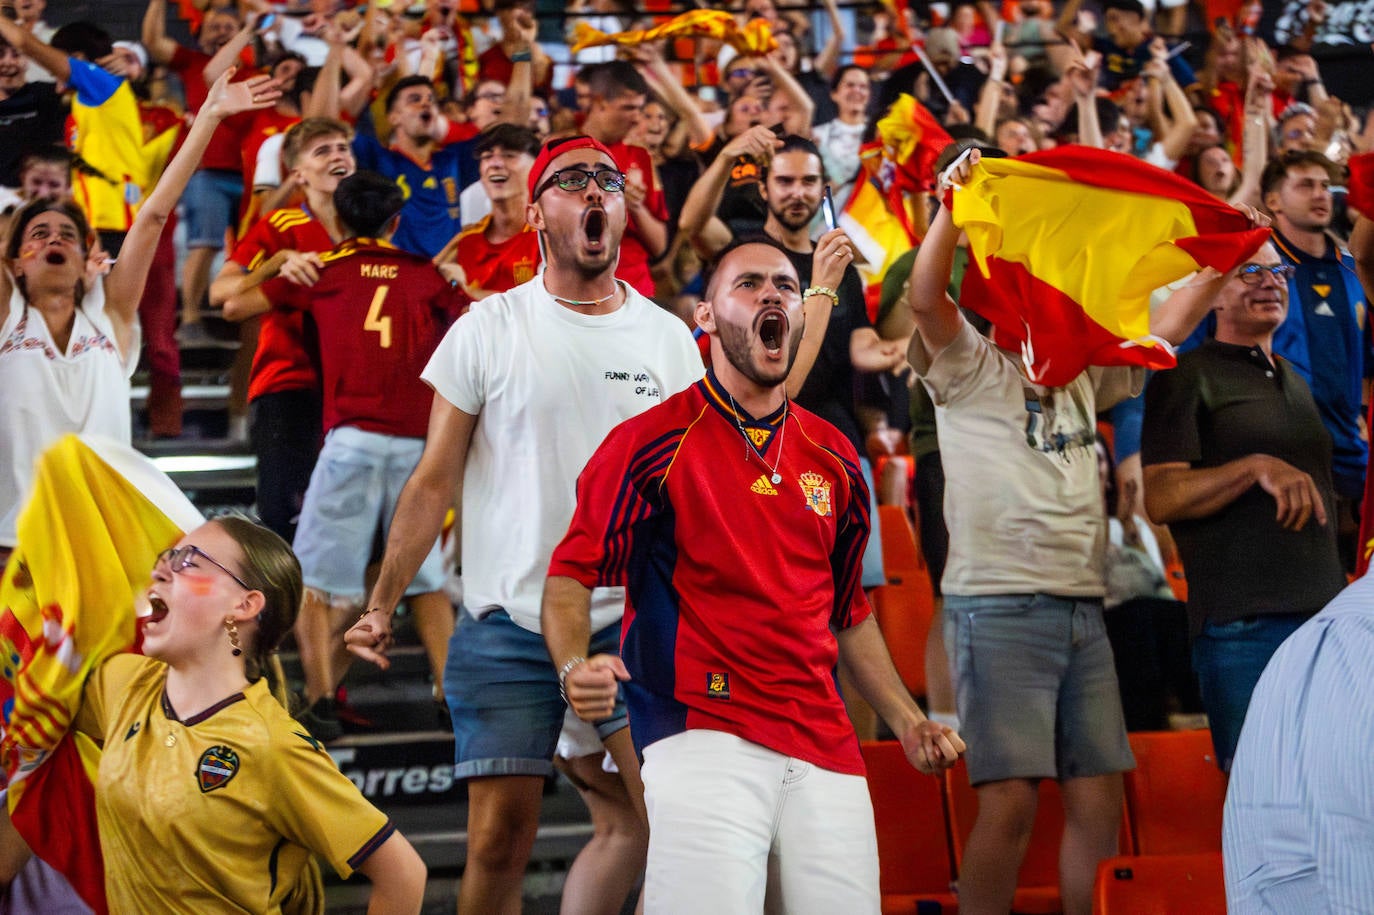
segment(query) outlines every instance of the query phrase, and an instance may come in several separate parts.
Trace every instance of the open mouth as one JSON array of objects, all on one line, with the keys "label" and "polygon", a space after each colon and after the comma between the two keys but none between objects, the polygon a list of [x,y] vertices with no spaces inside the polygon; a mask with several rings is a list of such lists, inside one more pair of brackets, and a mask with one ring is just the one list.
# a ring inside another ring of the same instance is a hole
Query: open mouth
[{"label": "open mouth", "polygon": [[606,225],[606,213],[600,209],[589,209],[583,217],[583,230],[589,246],[596,248],[601,247]]},{"label": "open mouth", "polygon": [[757,333],[760,340],[768,354],[775,357],[781,355],[788,328],[787,317],[781,310],[770,310],[763,313],[757,321]]},{"label": "open mouth", "polygon": [[65,254],[59,250],[50,250],[43,256],[47,264],[54,265],[60,265],[65,264],[67,259]]},{"label": "open mouth", "polygon": [[164,619],[168,614],[169,610],[166,604],[158,594],[151,593],[147,595],[148,611],[143,618],[145,623],[157,623]]},{"label": "open mouth", "polygon": [[348,166],[340,165],[333,168],[329,171],[329,175],[336,177],[347,177],[350,173]]}]

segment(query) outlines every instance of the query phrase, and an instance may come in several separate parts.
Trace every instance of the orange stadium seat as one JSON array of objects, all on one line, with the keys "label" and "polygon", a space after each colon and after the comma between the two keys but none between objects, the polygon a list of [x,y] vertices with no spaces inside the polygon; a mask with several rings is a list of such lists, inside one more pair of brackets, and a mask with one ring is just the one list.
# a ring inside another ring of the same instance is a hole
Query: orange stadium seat
[{"label": "orange stadium seat", "polygon": [[1207,729],[1185,731],[1137,732],[1129,736],[1138,767],[1125,776],[1126,801],[1137,853],[1143,855],[1182,855],[1221,851],[1223,807],[1227,780],[1217,767],[1210,733]]},{"label": "orange stadium seat", "polygon": [[889,584],[921,584],[930,591],[929,572],[918,547],[916,537],[905,509],[896,505],[878,505],[878,523],[882,541],[882,552],[884,572]]},{"label": "orange stadium seat", "polygon": [[1219,851],[1190,855],[1122,856],[1105,860],[1099,864],[1094,894],[1094,914],[1100,915],[1225,915],[1226,905],[1222,855]]},{"label": "orange stadium seat", "polygon": [[880,883],[883,913],[910,915],[919,909],[923,912],[938,903],[941,912],[952,913],[957,910],[957,899],[951,889],[953,870],[943,794],[940,779],[916,772],[910,765],[897,741],[866,741],[861,744],[875,816],[880,863]]},{"label": "orange stadium seat", "polygon": [[927,635],[934,615],[934,599],[928,588],[905,584],[880,586],[870,591],[870,598],[879,627],[897,670],[908,691],[914,696],[921,697],[926,695],[925,651]]}]

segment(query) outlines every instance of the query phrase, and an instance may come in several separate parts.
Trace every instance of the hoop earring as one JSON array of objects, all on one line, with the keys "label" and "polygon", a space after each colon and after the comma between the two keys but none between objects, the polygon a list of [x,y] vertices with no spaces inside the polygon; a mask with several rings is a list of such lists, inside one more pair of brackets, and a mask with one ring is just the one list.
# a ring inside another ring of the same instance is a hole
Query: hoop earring
[{"label": "hoop earring", "polygon": [[231,647],[231,653],[234,657],[238,657],[242,655],[242,651],[236,621],[231,617],[226,617],[224,625]]}]

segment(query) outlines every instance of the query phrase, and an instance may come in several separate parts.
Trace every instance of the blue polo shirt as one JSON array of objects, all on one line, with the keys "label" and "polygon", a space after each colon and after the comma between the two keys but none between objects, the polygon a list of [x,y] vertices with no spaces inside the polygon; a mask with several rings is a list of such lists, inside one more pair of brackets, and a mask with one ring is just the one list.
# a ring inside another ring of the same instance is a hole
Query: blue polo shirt
[{"label": "blue polo shirt", "polygon": [[1363,415],[1363,378],[1374,377],[1374,358],[1366,314],[1366,301],[1350,256],[1328,240],[1327,249],[1321,257],[1309,256],[1275,229],[1273,239],[1284,263],[1297,268],[1289,283],[1288,316],[1274,334],[1273,350],[1287,359],[1309,384],[1324,424],[1333,438],[1333,474],[1336,493],[1353,498],[1362,496],[1368,457],[1368,444],[1360,437],[1360,422]]}]

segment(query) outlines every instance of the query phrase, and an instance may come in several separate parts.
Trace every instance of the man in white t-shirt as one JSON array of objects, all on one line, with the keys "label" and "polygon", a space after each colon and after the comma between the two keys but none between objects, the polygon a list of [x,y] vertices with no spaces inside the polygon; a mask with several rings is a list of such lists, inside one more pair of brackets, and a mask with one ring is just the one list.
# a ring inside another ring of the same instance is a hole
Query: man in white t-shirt
[{"label": "man in white t-shirt", "polygon": [[[468,856],[458,904],[461,911],[517,911],[522,880],[536,831],[541,797],[566,710],[539,628],[540,604],[549,558],[574,513],[576,477],[611,428],[689,386],[703,375],[703,365],[685,325],[613,276],[626,223],[624,179],[608,149],[586,136],[547,142],[530,170],[527,221],[541,234],[547,268],[536,279],[481,301],[449,330],[421,377],[436,390],[425,450],[399,501],[381,570],[368,610],[345,636],[351,651],[385,666],[393,608],[440,529],[445,510],[459,492],[464,603],[450,648],[444,686],[455,729],[456,777],[469,780]],[[585,734],[582,753],[566,763],[575,781],[582,784],[597,830],[568,877],[563,899],[573,905],[628,897],[642,866],[648,837],[641,787],[622,700],[611,717],[594,727],[620,769],[619,777],[603,772],[601,744]],[[591,634],[594,651],[617,651],[623,592],[606,589],[593,595]]]}]

